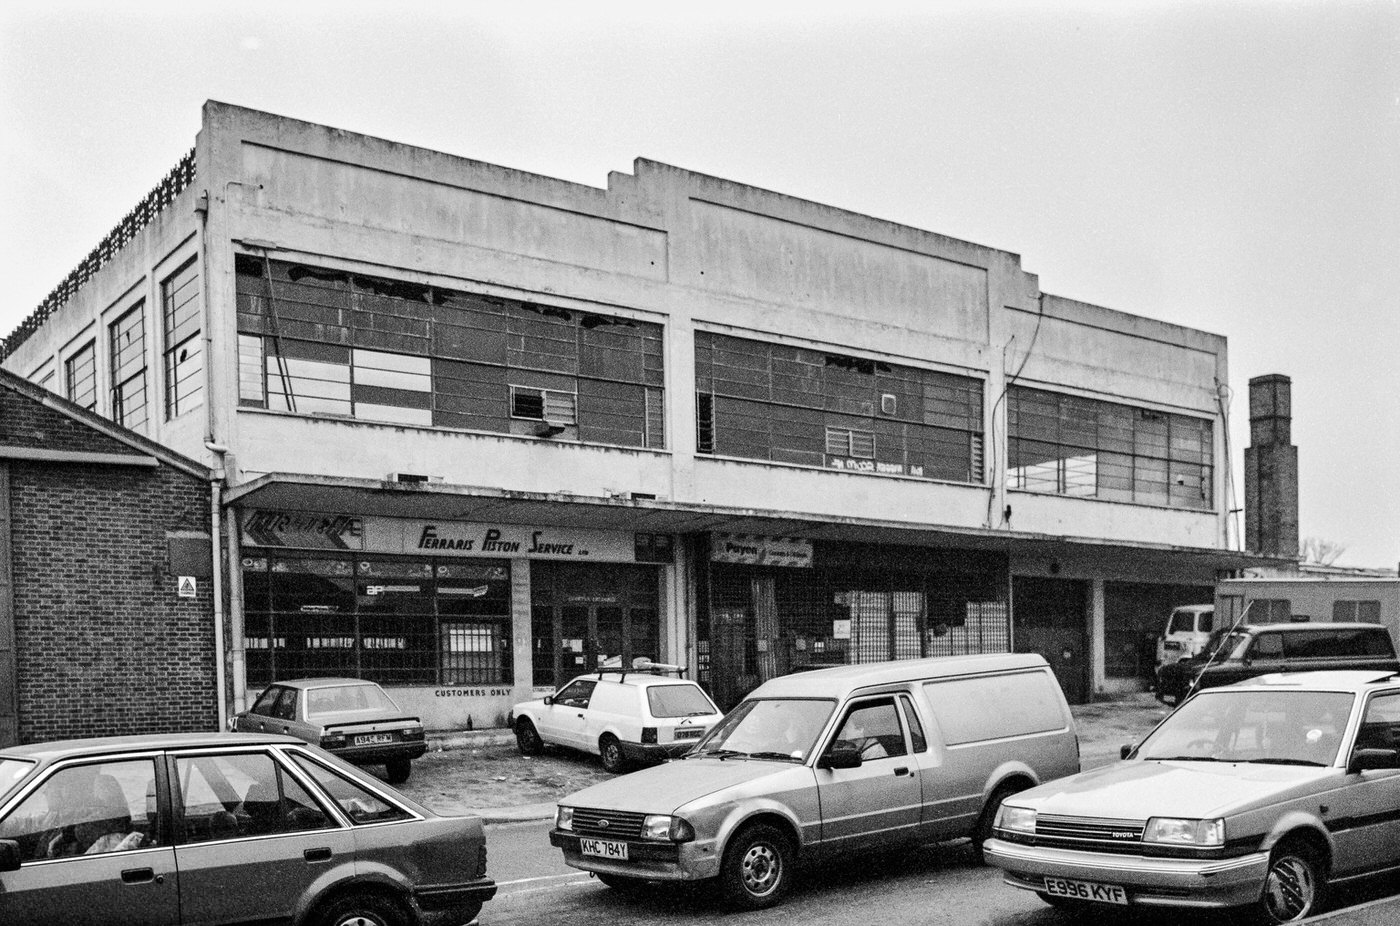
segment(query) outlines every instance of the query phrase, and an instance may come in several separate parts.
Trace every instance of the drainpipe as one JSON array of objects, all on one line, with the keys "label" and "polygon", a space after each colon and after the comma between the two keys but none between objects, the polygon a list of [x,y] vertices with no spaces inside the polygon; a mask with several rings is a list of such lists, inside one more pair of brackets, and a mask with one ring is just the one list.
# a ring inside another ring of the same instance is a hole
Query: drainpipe
[{"label": "drainpipe", "polygon": [[239,572],[241,556],[241,541],[236,517],[230,517],[225,522],[229,563],[229,618],[231,645],[230,664],[233,686],[233,697],[236,710],[246,709],[246,659],[244,645],[244,610],[242,581]]},{"label": "drainpipe", "polygon": [[219,467],[210,478],[211,560],[215,655],[218,725],[220,731],[226,726],[228,714],[226,688],[223,597],[223,560],[221,546],[222,529],[221,522],[221,491],[224,478],[223,463],[227,448],[209,441],[204,446],[219,457]]}]

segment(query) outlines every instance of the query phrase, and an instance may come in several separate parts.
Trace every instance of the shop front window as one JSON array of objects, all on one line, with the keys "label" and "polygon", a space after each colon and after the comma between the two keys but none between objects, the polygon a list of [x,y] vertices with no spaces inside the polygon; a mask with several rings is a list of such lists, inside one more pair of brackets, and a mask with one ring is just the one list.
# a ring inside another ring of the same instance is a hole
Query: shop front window
[{"label": "shop front window", "polygon": [[345,676],[363,678],[387,685],[512,684],[509,566],[503,564],[380,558],[310,558],[249,556],[243,562],[247,680],[250,688],[296,677]]}]

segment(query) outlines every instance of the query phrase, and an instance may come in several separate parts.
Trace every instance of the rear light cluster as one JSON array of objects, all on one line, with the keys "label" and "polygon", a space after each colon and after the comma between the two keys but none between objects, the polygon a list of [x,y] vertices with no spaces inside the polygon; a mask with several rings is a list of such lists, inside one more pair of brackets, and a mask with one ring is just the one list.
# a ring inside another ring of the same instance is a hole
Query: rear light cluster
[{"label": "rear light cluster", "polygon": [[402,739],[409,740],[422,739],[424,736],[424,729],[420,726],[414,727],[406,727],[402,729],[401,733]]},{"label": "rear light cluster", "polygon": [[346,747],[347,739],[344,733],[324,733],[320,739],[319,744],[322,748],[329,749],[334,749]]},{"label": "rear light cluster", "polygon": [[654,744],[658,743],[658,727],[643,727],[641,733],[640,742],[644,744]]},{"label": "rear light cluster", "polygon": [[486,876],[487,870],[487,849],[484,841],[479,849],[477,867],[475,877],[482,878]]}]

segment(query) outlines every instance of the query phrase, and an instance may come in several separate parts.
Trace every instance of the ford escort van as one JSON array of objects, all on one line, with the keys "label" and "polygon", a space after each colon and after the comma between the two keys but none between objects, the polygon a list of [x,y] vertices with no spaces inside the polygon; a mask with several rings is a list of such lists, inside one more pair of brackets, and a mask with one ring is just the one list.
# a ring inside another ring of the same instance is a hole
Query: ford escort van
[{"label": "ford escort van", "polygon": [[794,674],[767,681],[736,706],[684,757],[585,789],[560,800],[550,839],[571,866],[595,873],[607,885],[625,890],[648,880],[713,881],[732,907],[757,910],[778,903],[790,887],[798,864],[837,853],[855,859],[898,845],[970,837],[978,845],[989,836],[997,808],[1006,796],[1079,770],[1078,739],[1061,689],[1043,658],[1029,653],[936,658],[845,666]]}]

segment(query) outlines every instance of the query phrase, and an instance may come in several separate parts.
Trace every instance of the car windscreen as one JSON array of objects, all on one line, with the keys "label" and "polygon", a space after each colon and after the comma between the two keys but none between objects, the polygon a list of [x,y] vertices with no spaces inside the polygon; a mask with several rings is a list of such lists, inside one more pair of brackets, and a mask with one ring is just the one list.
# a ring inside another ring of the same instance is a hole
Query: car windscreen
[{"label": "car windscreen", "polygon": [[319,718],[334,714],[377,712],[398,712],[397,705],[376,685],[348,685],[329,687],[313,688],[306,691],[308,718]]},{"label": "car windscreen", "polygon": [[1135,757],[1142,760],[1221,762],[1326,766],[1335,760],[1355,697],[1348,692],[1241,689],[1224,688],[1202,692],[1186,702],[1143,741]]},{"label": "car windscreen", "polygon": [[1195,612],[1187,610],[1177,610],[1172,613],[1166,632],[1168,635],[1178,633],[1188,633],[1195,632]]},{"label": "car windscreen", "polygon": [[835,706],[835,701],[827,699],[766,698],[745,700],[727,715],[697,747],[691,755],[750,756],[763,759],[806,760]]},{"label": "car windscreen", "polygon": [[36,764],[31,760],[4,757],[0,757],[0,798],[4,797]]},{"label": "car windscreen", "polygon": [[1249,642],[1251,636],[1247,633],[1224,629],[1213,632],[1197,658],[1204,660],[1208,659],[1216,662],[1241,655],[1244,645]]},{"label": "car windscreen", "polygon": [[717,709],[698,685],[688,684],[684,685],[653,685],[647,688],[647,696],[650,713],[654,718],[673,718],[718,713]]}]

